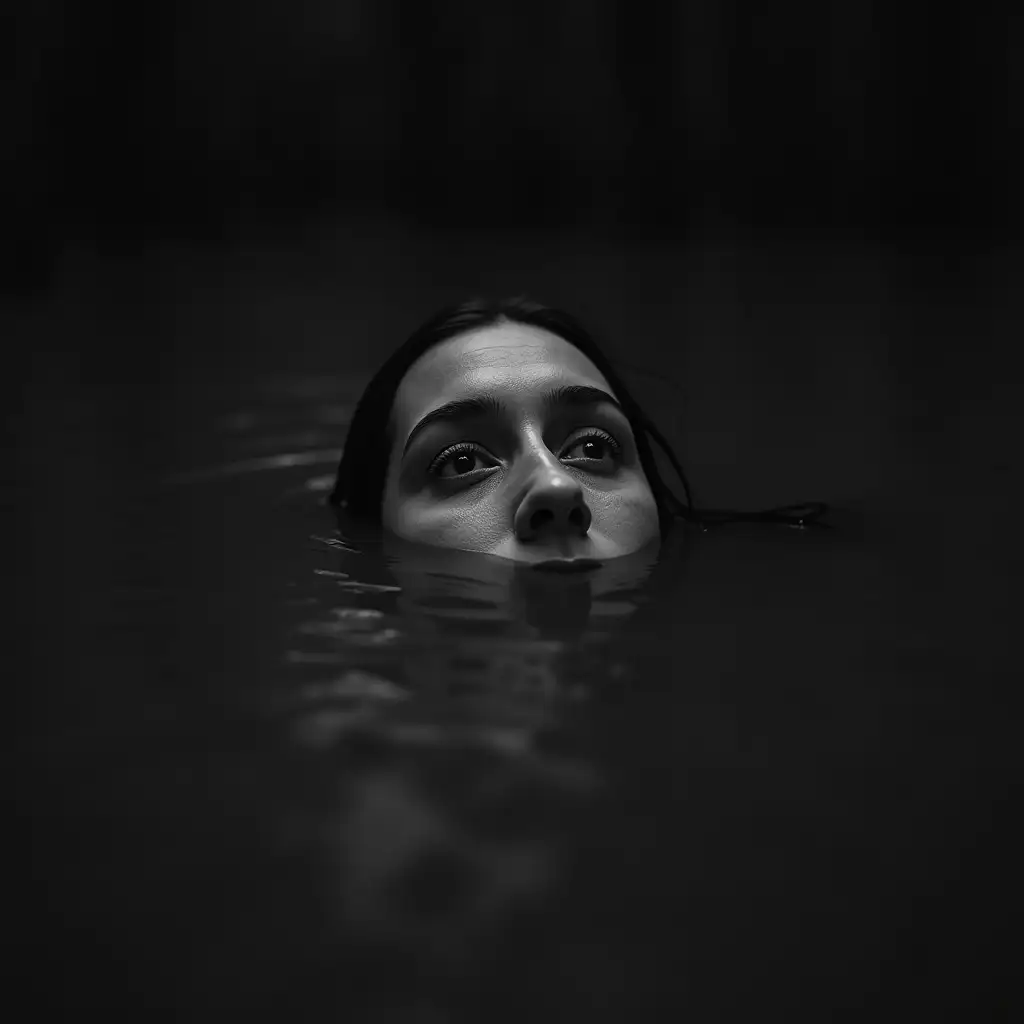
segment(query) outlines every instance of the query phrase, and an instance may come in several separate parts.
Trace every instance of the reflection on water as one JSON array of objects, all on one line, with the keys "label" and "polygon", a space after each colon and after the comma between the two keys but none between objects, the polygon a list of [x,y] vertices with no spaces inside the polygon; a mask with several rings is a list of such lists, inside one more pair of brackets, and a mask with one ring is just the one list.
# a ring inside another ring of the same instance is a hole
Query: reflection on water
[{"label": "reflection on water", "polygon": [[[166,494],[207,526],[163,543],[172,603],[166,615],[131,592],[122,637],[156,638],[126,685],[56,694],[52,731],[36,738],[41,816],[36,863],[43,890],[36,941],[56,982],[39,988],[45,1006],[101,1008],[183,1021],[223,1019],[395,1021],[628,1020],[686,1013],[700,1021],[752,1020],[770,1007],[792,1019],[874,1019],[895,1007],[905,1019],[953,1019],[977,997],[977,967],[960,938],[981,928],[977,886],[999,791],[986,781],[978,661],[965,567],[834,530],[749,527],[678,533],[671,544],[574,575],[544,574],[503,560],[349,536],[320,501],[326,478],[313,475],[331,431],[310,428],[308,457],[286,458],[259,432],[274,418],[274,437],[297,439],[304,414],[225,419],[222,469],[168,483]],[[961,631],[942,628],[956,599]],[[323,422],[345,421],[338,407]]]},{"label": "reflection on water", "polygon": [[[605,783],[598,762],[572,734],[583,722],[577,710],[626,672],[608,648],[613,633],[649,599],[643,588],[656,562],[651,551],[573,577],[545,574],[496,558],[388,542],[373,561],[340,538],[317,537],[327,557],[314,571],[318,597],[303,599],[287,664],[302,677],[286,702],[295,744],[348,769],[339,777],[337,817],[328,827],[327,847],[337,862],[333,884],[338,926],[362,951],[403,957],[432,988],[439,979],[474,985],[518,918],[539,919],[564,882],[579,819],[594,813]],[[366,578],[375,572],[391,584]]]}]

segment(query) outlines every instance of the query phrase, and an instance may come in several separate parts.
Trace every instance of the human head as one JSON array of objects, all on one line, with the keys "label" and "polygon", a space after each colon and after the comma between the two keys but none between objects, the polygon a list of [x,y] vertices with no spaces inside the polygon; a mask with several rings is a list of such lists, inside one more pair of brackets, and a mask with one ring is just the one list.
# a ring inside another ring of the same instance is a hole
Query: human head
[{"label": "human head", "polygon": [[[564,529],[574,540],[585,537],[578,553],[601,559],[627,553],[667,532],[675,516],[689,512],[665,484],[653,457],[651,440],[660,445],[686,484],[675,457],[586,329],[569,314],[523,299],[492,301],[477,300],[442,310],[421,326],[385,363],[369,383],[356,408],[330,500],[349,517],[396,533],[405,539],[531,561],[539,557],[551,532]],[[463,440],[481,452],[471,485],[416,494],[403,465],[415,454],[423,461],[424,451],[402,455],[414,433],[421,439],[435,436],[438,453]],[[597,389],[612,395],[614,402],[588,403],[584,420],[580,408],[562,411],[563,422],[573,428],[598,427],[596,437],[584,430],[565,430],[566,437],[547,437],[543,395],[563,385]],[[457,421],[461,429],[414,429],[438,407],[468,397],[505,405],[504,424],[484,422],[500,417],[480,411]],[[590,462],[577,455],[601,452],[601,435],[617,433],[624,433],[622,465],[592,479],[590,469],[613,466],[608,457]],[[471,427],[495,439],[490,447],[506,446],[506,453],[491,452],[484,440],[462,434]],[[572,458],[562,445],[575,440]]]}]

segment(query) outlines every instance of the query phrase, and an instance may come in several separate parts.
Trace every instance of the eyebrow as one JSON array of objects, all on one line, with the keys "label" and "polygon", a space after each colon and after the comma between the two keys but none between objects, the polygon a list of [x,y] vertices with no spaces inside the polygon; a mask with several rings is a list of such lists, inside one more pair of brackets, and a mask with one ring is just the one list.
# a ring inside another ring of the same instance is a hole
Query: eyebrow
[{"label": "eyebrow", "polygon": [[[431,426],[439,423],[489,415],[499,415],[508,409],[504,403],[491,397],[454,400],[438,407],[425,415],[411,430],[403,450],[403,457],[418,435]],[[610,404],[624,414],[621,405],[611,394],[599,388],[586,385],[563,385],[547,391],[542,397],[543,406],[548,409],[558,406],[579,407],[605,403]]]}]

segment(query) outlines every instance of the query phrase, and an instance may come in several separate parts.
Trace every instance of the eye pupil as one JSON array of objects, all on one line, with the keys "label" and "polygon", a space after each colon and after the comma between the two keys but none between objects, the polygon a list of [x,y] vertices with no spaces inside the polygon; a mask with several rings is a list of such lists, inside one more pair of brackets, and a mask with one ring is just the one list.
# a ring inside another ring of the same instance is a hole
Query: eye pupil
[{"label": "eye pupil", "polygon": [[467,454],[459,454],[453,461],[452,465],[456,472],[461,474],[470,472],[474,467],[474,457]]}]

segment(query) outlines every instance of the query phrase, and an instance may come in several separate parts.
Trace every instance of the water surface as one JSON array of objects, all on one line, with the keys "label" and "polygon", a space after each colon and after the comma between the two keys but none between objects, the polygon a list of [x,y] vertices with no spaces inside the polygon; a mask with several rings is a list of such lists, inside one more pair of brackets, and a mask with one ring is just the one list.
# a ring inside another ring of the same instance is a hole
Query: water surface
[{"label": "water surface", "polygon": [[[556,1019],[626,1020],[684,1012],[701,1021],[747,1020],[771,1012],[807,1020],[945,1019],[998,1019],[1002,905],[990,874],[1008,788],[1009,573],[1015,556],[987,529],[937,502],[840,504],[831,529],[748,526],[679,531],[668,546],[578,576],[543,575],[491,559],[364,543],[345,534],[322,500],[363,373],[303,373],[283,349],[257,352],[243,384],[215,362],[225,347],[167,351],[159,384],[103,385],[108,401],[72,406],[74,363],[53,360],[52,405],[36,408],[42,466],[60,465],[63,501],[41,507],[29,538],[41,553],[34,658],[45,687],[34,692],[23,767],[31,796],[33,993],[57,1014],[96,1007],[135,1019],[422,1021]],[[174,431],[146,433],[161,416]],[[804,491],[779,498],[833,497]]]}]

